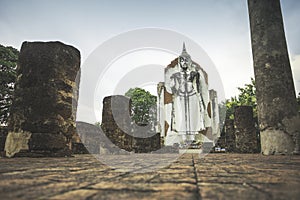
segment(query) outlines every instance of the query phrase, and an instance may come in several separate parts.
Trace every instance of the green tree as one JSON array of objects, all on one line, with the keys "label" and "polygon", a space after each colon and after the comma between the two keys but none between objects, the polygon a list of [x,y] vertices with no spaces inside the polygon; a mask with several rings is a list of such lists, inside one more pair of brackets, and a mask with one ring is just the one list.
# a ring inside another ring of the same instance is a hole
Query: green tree
[{"label": "green tree", "polygon": [[94,126],[101,127],[101,122],[98,121],[93,124],[96,125]]},{"label": "green tree", "polygon": [[151,94],[151,93],[143,89],[139,88],[130,88],[125,94],[125,96],[130,97],[132,102],[131,106],[132,118],[137,124],[146,124],[153,121],[155,119],[156,113],[156,96],[152,95]]},{"label": "green tree", "polygon": [[251,83],[249,84],[245,84],[245,86],[243,87],[238,87],[239,93],[238,97],[233,97],[229,100],[226,100],[226,109],[227,107],[226,117],[233,119],[234,110],[236,106],[240,106],[245,105],[254,107],[253,108],[254,118],[258,117],[257,116],[257,107],[256,94],[255,81],[252,77],[251,79]]},{"label": "green tree", "polygon": [[19,51],[18,53],[18,50],[12,47],[6,47],[2,45],[0,45],[0,83],[1,81],[0,90],[0,124],[6,124],[9,114],[9,110],[12,103],[12,98],[14,89],[14,85],[16,78],[16,69]]}]

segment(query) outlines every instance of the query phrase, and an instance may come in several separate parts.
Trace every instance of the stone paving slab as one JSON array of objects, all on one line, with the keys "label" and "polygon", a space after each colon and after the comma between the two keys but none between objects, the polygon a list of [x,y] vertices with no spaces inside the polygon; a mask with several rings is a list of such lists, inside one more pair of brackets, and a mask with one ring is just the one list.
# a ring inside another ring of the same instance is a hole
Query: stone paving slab
[{"label": "stone paving slab", "polygon": [[[147,159],[147,155],[139,154],[132,160],[125,156],[116,156],[112,155],[109,159],[119,162],[121,166],[127,166],[130,171],[112,168],[100,162],[91,155],[79,155],[69,158],[0,158],[0,199],[113,199],[192,199],[300,199],[300,156],[265,156],[258,154],[209,154],[202,158],[197,154],[184,154],[174,161],[174,154],[155,155],[151,161]],[[160,168],[147,172],[143,172],[143,167],[148,166],[144,163],[156,164]],[[166,166],[162,164],[173,159],[172,163]]]}]

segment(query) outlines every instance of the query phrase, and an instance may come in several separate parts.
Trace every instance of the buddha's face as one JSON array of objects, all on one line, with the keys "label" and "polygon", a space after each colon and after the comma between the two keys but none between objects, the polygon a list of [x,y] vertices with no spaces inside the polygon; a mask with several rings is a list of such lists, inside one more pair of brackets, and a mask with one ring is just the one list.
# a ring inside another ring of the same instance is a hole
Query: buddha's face
[{"label": "buddha's face", "polygon": [[179,58],[179,63],[181,68],[185,71],[187,70],[190,64],[190,58],[181,56]]}]

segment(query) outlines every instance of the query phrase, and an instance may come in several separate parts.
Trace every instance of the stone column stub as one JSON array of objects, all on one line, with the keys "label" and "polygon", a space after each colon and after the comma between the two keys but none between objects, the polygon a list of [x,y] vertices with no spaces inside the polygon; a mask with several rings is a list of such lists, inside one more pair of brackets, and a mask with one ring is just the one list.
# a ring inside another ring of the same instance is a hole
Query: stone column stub
[{"label": "stone column stub", "polygon": [[257,147],[257,138],[255,124],[253,116],[253,108],[250,106],[238,106],[236,107],[235,108],[234,116],[235,132],[235,137],[236,151],[242,153],[257,153],[258,148]]},{"label": "stone column stub", "polygon": [[11,109],[11,114],[8,121],[9,131],[5,146],[6,156],[11,157],[18,153],[27,156],[70,156],[70,141],[76,131],[75,122],[78,94],[80,70],[80,51],[73,47],[59,42],[23,42],[21,49],[17,69],[17,77],[13,102]]},{"label": "stone column stub", "polygon": [[224,138],[225,136],[224,140],[225,138],[226,151],[231,152],[235,152],[235,139],[234,130],[235,132],[234,125],[234,120],[232,119],[227,119],[225,120],[224,129],[225,133]]}]

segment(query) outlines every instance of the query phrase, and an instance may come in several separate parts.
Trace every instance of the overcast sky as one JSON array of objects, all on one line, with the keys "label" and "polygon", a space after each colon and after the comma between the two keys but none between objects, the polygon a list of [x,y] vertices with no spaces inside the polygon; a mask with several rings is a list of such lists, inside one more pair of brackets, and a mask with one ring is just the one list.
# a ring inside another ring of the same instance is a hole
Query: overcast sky
[{"label": "overcast sky", "polygon": [[[181,34],[196,42],[205,51],[217,68],[223,83],[226,98],[236,95],[238,87],[250,82],[250,78],[254,76],[252,65],[252,59],[247,4],[246,0],[144,0],[85,0],[0,0],[0,44],[7,46],[13,46],[19,50],[23,41],[51,41],[58,40],[74,46],[80,50],[83,63],[99,45],[121,33],[147,27],[153,27],[170,30]],[[298,93],[300,92],[300,0],[281,0],[285,28],[295,85]],[[155,64],[166,65],[169,61],[165,59],[175,57],[177,53],[165,55],[160,64],[155,62],[148,64]],[[94,119],[83,119],[88,115],[83,115],[78,119],[90,122]],[[196,52],[190,52],[193,58]],[[84,104],[82,104],[80,110],[84,110]],[[106,88],[106,84],[100,87]],[[182,51],[179,46],[178,52]]]}]

